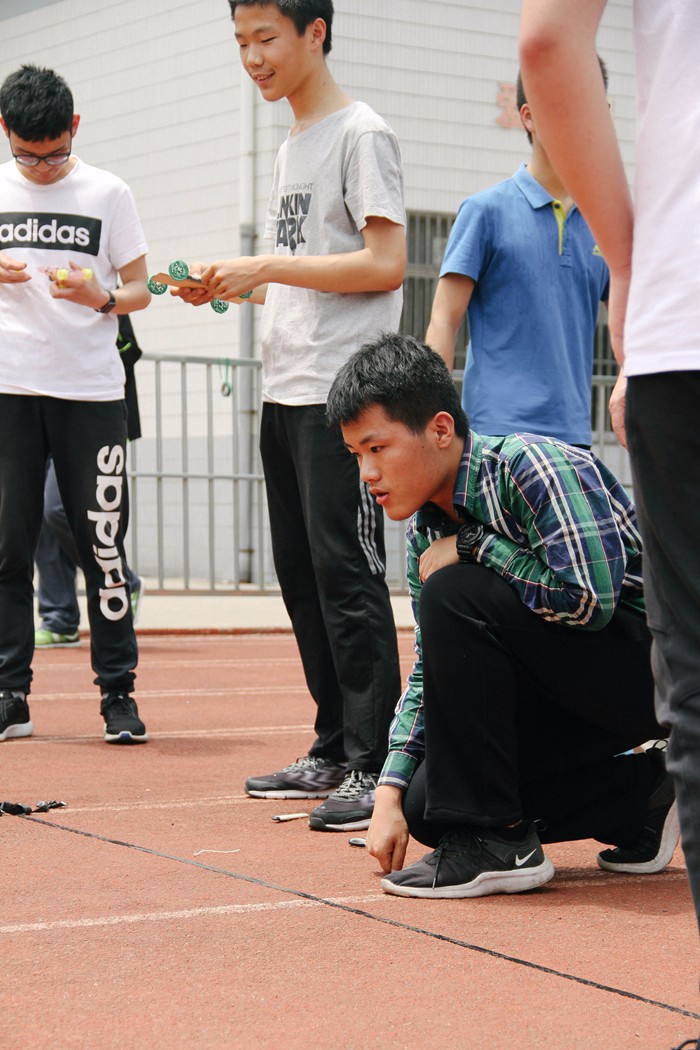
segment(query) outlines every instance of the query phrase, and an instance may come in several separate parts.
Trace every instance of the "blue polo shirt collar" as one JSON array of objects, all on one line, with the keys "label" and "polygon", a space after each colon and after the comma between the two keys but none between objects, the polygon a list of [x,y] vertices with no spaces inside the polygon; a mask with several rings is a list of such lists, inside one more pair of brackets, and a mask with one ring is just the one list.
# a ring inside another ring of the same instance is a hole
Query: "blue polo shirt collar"
[{"label": "blue polo shirt collar", "polygon": [[[520,191],[534,210],[551,204],[554,199],[548,191],[535,179],[530,175],[524,162],[515,173],[513,179]],[[571,211],[576,207],[573,204]]]}]

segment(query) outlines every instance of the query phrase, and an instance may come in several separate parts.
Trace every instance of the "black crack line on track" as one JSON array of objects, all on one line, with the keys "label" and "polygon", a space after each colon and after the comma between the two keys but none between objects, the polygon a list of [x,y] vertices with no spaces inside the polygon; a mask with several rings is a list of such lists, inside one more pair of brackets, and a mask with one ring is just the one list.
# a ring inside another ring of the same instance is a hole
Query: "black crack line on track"
[{"label": "black crack line on track", "polygon": [[188,858],[171,855],[155,849],[58,824],[32,816],[23,815],[19,819],[94,840],[131,849],[160,858],[189,866],[316,903],[402,930],[414,933],[493,958],[595,989],[693,1019],[700,1020],[700,1014],[660,1001],[651,999],[632,992],[552,968],[417,926],[379,915],[304,891],[271,883],[265,880],[205,864]]}]

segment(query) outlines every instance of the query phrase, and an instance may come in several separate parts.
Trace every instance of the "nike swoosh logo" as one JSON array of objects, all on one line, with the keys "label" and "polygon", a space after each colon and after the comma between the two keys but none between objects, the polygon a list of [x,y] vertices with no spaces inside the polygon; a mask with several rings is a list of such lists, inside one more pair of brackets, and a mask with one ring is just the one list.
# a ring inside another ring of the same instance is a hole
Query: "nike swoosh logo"
[{"label": "nike swoosh logo", "polygon": [[522,858],[516,855],[515,860],[515,864],[517,868],[523,865],[533,856],[537,849],[533,849],[529,854]]}]

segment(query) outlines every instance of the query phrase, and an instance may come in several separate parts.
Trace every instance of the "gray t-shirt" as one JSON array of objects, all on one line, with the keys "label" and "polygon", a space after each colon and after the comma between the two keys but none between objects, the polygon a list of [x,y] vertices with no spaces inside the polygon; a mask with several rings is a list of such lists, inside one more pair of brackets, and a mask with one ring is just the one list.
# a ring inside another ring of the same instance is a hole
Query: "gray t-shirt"
[{"label": "gray t-shirt", "polygon": [[[277,156],[265,235],[273,241],[275,254],[321,256],[357,251],[365,247],[361,231],[370,217],[381,217],[405,226],[401,161],[397,139],[390,127],[366,104],[355,101],[301,133],[287,138]],[[402,305],[402,290],[357,294],[327,293],[278,284],[269,284],[262,322],[263,400],[292,405],[323,404],[336,373],[355,350],[364,343],[398,327]]]}]

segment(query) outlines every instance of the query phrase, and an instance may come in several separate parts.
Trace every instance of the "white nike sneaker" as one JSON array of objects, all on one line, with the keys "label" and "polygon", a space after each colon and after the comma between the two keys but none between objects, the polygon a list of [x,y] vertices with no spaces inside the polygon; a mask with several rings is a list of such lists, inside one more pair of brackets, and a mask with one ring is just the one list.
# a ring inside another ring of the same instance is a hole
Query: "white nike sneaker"
[{"label": "white nike sneaker", "polygon": [[463,826],[444,835],[437,849],[405,869],[391,873],[381,880],[381,887],[388,893],[402,896],[428,898],[467,898],[502,893],[517,893],[535,888],[549,881],[554,876],[554,867],[543,851],[534,824],[524,824],[523,839],[516,841],[505,840],[490,830]]}]

